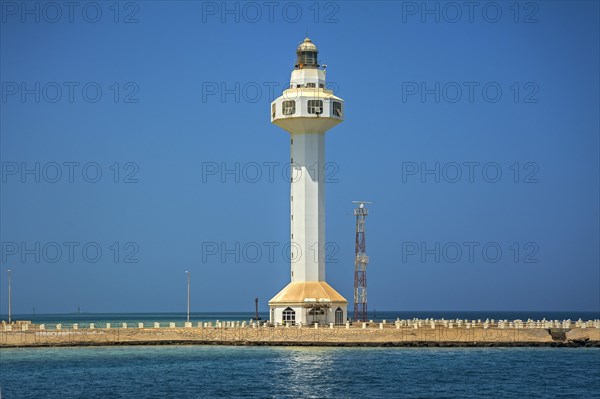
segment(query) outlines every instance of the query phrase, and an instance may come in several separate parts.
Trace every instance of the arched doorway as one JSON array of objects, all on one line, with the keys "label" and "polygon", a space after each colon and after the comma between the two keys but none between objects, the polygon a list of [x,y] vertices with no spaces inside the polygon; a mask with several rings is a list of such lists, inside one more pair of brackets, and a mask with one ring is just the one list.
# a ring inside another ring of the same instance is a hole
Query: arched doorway
[{"label": "arched doorway", "polygon": [[343,315],[343,310],[339,307],[338,307],[335,312],[335,323],[336,325],[340,325],[344,324]]},{"label": "arched doorway", "polygon": [[294,325],[295,323],[295,311],[290,307],[288,307],[282,311],[282,322],[283,324],[287,324]]}]

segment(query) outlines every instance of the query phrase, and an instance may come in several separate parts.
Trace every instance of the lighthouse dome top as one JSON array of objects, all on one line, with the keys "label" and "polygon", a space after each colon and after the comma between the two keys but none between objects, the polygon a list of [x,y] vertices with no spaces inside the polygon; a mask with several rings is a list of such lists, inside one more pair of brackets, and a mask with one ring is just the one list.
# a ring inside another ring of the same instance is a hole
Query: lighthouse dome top
[{"label": "lighthouse dome top", "polygon": [[297,49],[297,52],[309,51],[318,52],[316,45],[312,42],[310,38],[306,37],[303,42],[301,42]]},{"label": "lighthouse dome top", "polygon": [[307,37],[299,45],[296,52],[297,54],[297,61],[295,67],[297,69],[315,69],[319,67],[317,58],[318,50],[315,44]]}]

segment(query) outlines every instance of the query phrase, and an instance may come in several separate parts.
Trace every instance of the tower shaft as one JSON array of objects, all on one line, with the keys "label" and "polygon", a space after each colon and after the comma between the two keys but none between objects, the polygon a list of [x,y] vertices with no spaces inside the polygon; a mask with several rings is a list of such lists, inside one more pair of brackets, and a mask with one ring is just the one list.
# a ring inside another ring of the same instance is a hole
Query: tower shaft
[{"label": "tower shaft", "polygon": [[323,133],[291,133],[291,194],[290,198],[291,218],[291,281],[325,281],[325,186],[324,182],[325,140]]}]

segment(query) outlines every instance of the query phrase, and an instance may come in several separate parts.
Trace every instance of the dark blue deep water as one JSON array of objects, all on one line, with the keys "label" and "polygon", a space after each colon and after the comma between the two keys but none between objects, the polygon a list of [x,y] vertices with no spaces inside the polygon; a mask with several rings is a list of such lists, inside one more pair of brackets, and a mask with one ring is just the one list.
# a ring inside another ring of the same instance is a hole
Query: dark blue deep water
[{"label": "dark blue deep water", "polygon": [[179,398],[242,397],[251,398],[547,398],[600,398],[600,348],[324,348],[195,346],[143,346],[137,347],[50,348],[0,349],[0,382],[3,398]]}]

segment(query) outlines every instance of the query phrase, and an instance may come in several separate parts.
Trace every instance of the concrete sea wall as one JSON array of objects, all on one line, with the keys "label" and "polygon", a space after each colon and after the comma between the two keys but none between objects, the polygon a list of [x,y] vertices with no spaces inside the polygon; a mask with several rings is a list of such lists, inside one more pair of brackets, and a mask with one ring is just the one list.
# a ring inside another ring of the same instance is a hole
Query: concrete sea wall
[{"label": "concrete sea wall", "polygon": [[65,327],[59,324],[54,326],[36,325],[25,322],[2,326],[0,333],[0,347],[127,345],[178,344],[234,345],[363,346],[591,346],[600,347],[600,320],[556,325],[547,323],[505,322],[484,323],[475,321],[463,322],[439,320],[419,320],[399,321],[393,323],[357,323],[338,326],[298,326],[276,326],[244,322],[186,323],[178,327],[173,322],[164,327],[155,322],[150,326],[139,324],[135,327],[125,324],[117,325],[104,324],[100,326],[90,324],[82,328],[76,324]]}]

